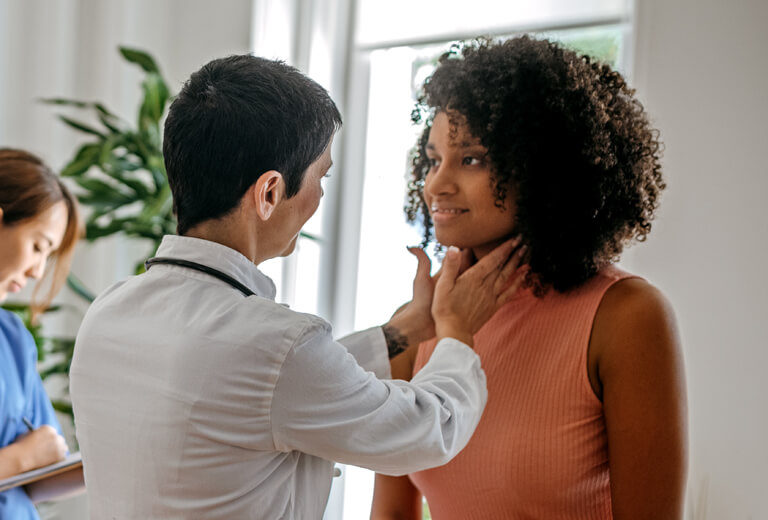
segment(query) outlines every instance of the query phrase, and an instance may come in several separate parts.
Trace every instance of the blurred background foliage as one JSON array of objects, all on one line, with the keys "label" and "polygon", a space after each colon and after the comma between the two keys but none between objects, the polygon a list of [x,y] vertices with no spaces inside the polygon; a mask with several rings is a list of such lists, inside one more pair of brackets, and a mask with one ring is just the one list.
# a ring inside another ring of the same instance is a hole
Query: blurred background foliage
[{"label": "blurred background foliage", "polygon": [[[172,209],[172,199],[163,160],[161,123],[172,96],[155,60],[147,52],[119,46],[120,55],[129,63],[140,67],[145,73],[141,86],[143,92],[135,125],[123,120],[102,103],[56,98],[41,100],[50,105],[80,111],[89,116],[88,123],[60,113],[57,117],[65,124],[86,138],[59,174],[71,181],[86,217],[85,238],[90,242],[116,234],[150,240],[155,250],[165,234],[175,234],[176,222]],[[40,322],[32,321],[28,302],[6,302],[2,307],[18,315],[32,334],[37,347],[41,379],[67,378],[74,349],[74,338],[47,335]],[[67,280],[68,288],[89,304],[96,295],[71,273]],[[51,400],[55,409],[72,418],[72,407],[66,384],[63,396]],[[60,312],[64,306],[54,305],[46,309],[46,314]],[[136,272],[143,272],[143,261],[136,264]]]}]

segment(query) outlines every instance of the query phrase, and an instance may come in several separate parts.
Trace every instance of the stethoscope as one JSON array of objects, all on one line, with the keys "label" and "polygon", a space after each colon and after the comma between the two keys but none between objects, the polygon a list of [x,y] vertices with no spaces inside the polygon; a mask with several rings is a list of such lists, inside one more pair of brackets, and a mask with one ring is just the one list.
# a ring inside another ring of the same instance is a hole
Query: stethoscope
[{"label": "stethoscope", "polygon": [[148,271],[151,266],[159,264],[173,265],[183,267],[204,273],[214,277],[228,284],[243,293],[247,297],[256,294],[246,286],[230,276],[218,270],[208,266],[194,262],[177,258],[163,257],[153,257],[144,262],[145,268]]}]

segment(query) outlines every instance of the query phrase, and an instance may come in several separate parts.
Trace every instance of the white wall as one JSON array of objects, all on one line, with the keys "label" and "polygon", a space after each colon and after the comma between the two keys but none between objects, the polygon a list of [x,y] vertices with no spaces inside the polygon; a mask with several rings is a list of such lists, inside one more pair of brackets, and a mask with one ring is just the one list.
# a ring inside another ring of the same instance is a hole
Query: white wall
[{"label": "white wall", "polygon": [[768,203],[768,160],[768,2],[758,0],[638,0],[634,83],[642,100],[655,121],[666,145],[664,166],[669,187],[664,195],[660,215],[646,244],[631,249],[623,262],[662,288],[676,307],[685,352],[689,392],[690,433],[689,518],[726,519],[768,519],[768,276]]},{"label": "white wall", "polygon": [[[173,92],[177,92],[189,74],[211,59],[230,54],[249,52],[251,39],[251,0],[161,0],[0,0],[0,145],[26,148],[39,154],[58,170],[73,156],[79,136],[56,120],[55,113],[62,111],[39,103],[38,98],[65,97],[102,102],[129,121],[135,121],[141,92],[142,71],[124,61],[116,48],[123,45],[144,49],[155,57]],[[119,241],[101,240],[95,255],[89,247],[79,247],[73,270],[98,292],[119,277],[129,275],[136,258],[132,249]]]}]

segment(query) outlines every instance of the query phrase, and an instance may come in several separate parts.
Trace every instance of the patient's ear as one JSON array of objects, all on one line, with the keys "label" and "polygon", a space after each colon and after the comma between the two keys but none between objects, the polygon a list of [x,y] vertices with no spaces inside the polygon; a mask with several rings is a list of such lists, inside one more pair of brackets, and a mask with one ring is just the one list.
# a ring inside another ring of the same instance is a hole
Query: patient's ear
[{"label": "patient's ear", "polygon": [[262,174],[252,186],[249,190],[249,195],[252,199],[257,214],[261,220],[266,221],[271,217],[276,207],[283,197],[285,191],[285,187],[281,173],[273,169]]}]

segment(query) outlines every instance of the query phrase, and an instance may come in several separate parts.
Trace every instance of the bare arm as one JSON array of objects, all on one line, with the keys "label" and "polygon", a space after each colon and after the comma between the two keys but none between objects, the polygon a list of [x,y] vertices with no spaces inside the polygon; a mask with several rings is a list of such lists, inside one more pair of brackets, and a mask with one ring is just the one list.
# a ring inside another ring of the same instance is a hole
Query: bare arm
[{"label": "bare arm", "polygon": [[[398,477],[376,474],[373,499],[370,520],[422,520],[422,496],[412,483],[407,475]],[[412,348],[391,360],[392,379],[411,380],[417,348]]]},{"label": "bare arm", "polygon": [[422,520],[422,496],[407,476],[395,477],[376,474],[371,516],[371,520]]},{"label": "bare arm", "polygon": [[682,517],[687,468],[687,417],[686,392],[682,354],[674,317],[668,302],[658,290],[642,280],[626,280],[618,283],[606,293],[595,320],[590,357],[594,358],[605,410],[608,444],[613,511],[615,520],[656,519],[678,520]]}]

